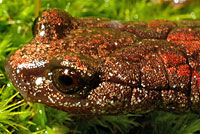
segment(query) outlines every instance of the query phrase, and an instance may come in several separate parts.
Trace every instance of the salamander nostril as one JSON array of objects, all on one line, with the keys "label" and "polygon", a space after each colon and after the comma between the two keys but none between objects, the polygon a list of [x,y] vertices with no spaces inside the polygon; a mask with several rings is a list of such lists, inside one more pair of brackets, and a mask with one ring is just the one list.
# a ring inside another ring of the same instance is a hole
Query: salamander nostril
[{"label": "salamander nostril", "polygon": [[60,83],[61,83],[65,86],[69,86],[73,84],[73,80],[70,76],[64,75],[60,75],[58,79]]}]

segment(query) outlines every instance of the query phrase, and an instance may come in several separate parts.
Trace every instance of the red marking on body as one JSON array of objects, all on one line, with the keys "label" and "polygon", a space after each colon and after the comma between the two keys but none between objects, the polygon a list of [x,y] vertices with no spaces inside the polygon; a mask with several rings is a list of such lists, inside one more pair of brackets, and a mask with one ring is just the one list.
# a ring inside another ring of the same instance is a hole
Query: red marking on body
[{"label": "red marking on body", "polygon": [[[168,20],[151,20],[149,21],[148,22],[148,27],[151,28],[157,28],[163,26],[163,25],[167,25],[169,27],[164,27],[166,28],[174,27],[177,25],[173,22]],[[163,27],[162,27],[162,28],[163,28]]]},{"label": "red marking on body", "polygon": [[189,41],[196,40],[200,40],[200,39],[199,35],[198,37],[195,31],[189,28],[178,28],[180,29],[175,29],[177,30],[173,31],[168,35],[167,40],[170,41],[176,40],[183,41],[187,41],[185,40]]},{"label": "red marking on body", "polygon": [[156,28],[160,26],[162,24],[159,22],[164,22],[164,20],[152,20],[148,21],[148,27],[151,28]]},{"label": "red marking on body", "polygon": [[182,65],[178,67],[177,73],[179,77],[188,76],[190,76],[191,73],[188,65]]},{"label": "red marking on body", "polygon": [[165,54],[161,55],[161,56],[163,60],[165,65],[166,64],[175,65],[175,66],[181,63],[183,63],[187,60],[183,57],[178,55],[172,54]]},{"label": "red marking on body", "polygon": [[200,41],[172,41],[172,43],[176,45],[180,45],[185,46],[187,52],[189,53],[198,51],[200,48]]}]

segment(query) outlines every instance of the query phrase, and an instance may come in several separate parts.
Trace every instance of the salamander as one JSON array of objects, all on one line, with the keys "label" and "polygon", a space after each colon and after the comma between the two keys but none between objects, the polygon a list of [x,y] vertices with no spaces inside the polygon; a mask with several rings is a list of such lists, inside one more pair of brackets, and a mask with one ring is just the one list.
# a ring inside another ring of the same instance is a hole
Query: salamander
[{"label": "salamander", "polygon": [[103,18],[97,18],[93,17],[85,18],[77,18],[73,17],[68,13],[60,9],[55,8],[43,12],[34,23],[33,28],[33,39],[17,50],[7,58],[5,67],[8,75],[11,81],[16,88],[27,101],[35,103],[41,103],[51,107],[75,114],[88,114],[92,115],[133,113],[146,112],[157,110],[161,110],[180,113],[191,111],[199,112],[200,106],[200,21],[185,20],[176,23],[168,20],[152,20],[147,22],[125,21],[116,21]]}]

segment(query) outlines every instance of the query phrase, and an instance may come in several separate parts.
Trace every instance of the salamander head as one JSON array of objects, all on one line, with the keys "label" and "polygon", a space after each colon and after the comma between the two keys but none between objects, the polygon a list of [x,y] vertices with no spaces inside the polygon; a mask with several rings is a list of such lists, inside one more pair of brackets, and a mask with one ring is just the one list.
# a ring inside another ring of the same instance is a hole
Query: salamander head
[{"label": "salamander head", "polygon": [[[124,107],[129,107],[125,103],[129,102],[131,88],[123,85],[104,81],[101,77],[103,74],[100,70],[100,64],[102,64],[102,59],[97,60],[97,58],[109,53],[113,49],[105,50],[103,44],[97,53],[97,48],[91,48],[91,50],[84,49],[89,45],[97,44],[99,37],[99,41],[104,41],[107,39],[102,39],[103,34],[109,36],[110,31],[115,34],[119,34],[117,32],[110,30],[100,30],[96,31],[96,29],[90,30],[85,29],[85,33],[81,28],[73,31],[78,25],[77,21],[72,17],[63,11],[57,9],[53,9],[43,13],[38,19],[38,20],[34,27],[35,31],[33,40],[26,44],[9,57],[6,62],[6,71],[13,84],[19,91],[25,99],[31,102],[42,103],[55,108],[72,113],[84,114],[93,113],[105,113],[105,111],[115,111],[114,113],[124,110]],[[73,43],[84,43],[84,47],[73,47]],[[124,41],[122,38],[116,37],[116,40]],[[111,40],[114,48],[117,45]],[[127,33],[119,36],[124,36],[128,37]],[[104,43],[111,45],[110,41]],[[129,38],[125,39],[132,42]],[[88,54],[89,51],[93,54]],[[114,38],[116,36],[110,35]],[[127,44],[131,44],[128,41]],[[118,110],[113,110],[118,108]],[[123,107],[119,106],[123,105]]]},{"label": "salamander head", "polygon": [[[72,105],[82,106],[86,105],[86,101],[84,100],[92,89],[97,87],[99,83],[99,79],[97,67],[95,63],[90,63],[88,59],[82,58],[72,54],[56,54],[51,51],[54,55],[50,55],[49,50],[48,53],[45,57],[38,53],[42,53],[40,49],[38,52],[34,51],[34,47],[40,47],[34,44],[26,44],[25,46],[18,50],[12,55],[10,57],[6,64],[6,70],[11,80],[14,85],[19,91],[25,99],[31,102],[41,103],[66,111],[72,112],[78,110],[75,108],[68,109]],[[26,49],[30,49],[29,51]]]}]

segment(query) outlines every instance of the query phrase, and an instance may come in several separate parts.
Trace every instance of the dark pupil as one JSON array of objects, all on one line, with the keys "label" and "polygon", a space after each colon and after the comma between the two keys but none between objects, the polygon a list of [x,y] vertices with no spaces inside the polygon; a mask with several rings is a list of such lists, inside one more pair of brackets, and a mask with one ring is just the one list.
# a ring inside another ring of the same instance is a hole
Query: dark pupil
[{"label": "dark pupil", "polygon": [[69,76],[65,75],[61,75],[61,77],[60,75],[58,79],[59,81],[59,82],[65,86],[69,86],[72,85],[73,81],[73,79]]}]

